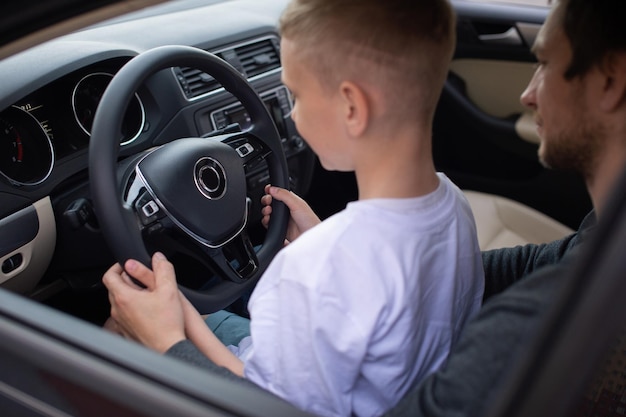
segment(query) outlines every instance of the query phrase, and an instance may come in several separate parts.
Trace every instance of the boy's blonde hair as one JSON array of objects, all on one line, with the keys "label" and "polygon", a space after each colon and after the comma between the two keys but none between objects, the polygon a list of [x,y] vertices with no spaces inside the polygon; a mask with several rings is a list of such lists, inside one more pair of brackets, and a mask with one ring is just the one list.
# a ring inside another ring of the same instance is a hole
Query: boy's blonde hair
[{"label": "boy's blonde hair", "polygon": [[455,43],[455,23],[453,9],[447,0],[292,0],[280,18],[281,35],[297,44],[300,56],[317,76],[322,87],[334,91],[343,80],[375,86],[384,93],[383,114],[391,122],[400,122],[409,116],[413,121],[418,116],[430,122],[446,78]]}]

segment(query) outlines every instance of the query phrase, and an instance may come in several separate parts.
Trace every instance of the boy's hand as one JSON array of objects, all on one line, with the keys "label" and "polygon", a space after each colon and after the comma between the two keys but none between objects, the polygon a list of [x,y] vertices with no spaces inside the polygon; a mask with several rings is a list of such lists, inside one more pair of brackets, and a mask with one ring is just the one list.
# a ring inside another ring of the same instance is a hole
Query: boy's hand
[{"label": "boy's hand", "polygon": [[109,328],[127,338],[135,340],[159,352],[163,353],[176,343],[185,338],[185,330],[184,313],[175,277],[175,273],[172,265],[162,254],[156,253],[152,259],[152,271],[136,260],[130,260],[125,263],[126,271],[147,287],[141,288],[135,284],[119,264],[112,266],[103,277],[103,282],[109,292],[109,300],[111,304],[111,319],[107,323]]},{"label": "boy's hand", "polygon": [[283,202],[287,206],[290,211],[290,217],[286,239],[286,244],[294,240],[307,230],[320,223],[321,221],[306,202],[301,198],[292,192],[285,189],[268,184],[265,188],[265,194],[261,200],[263,206],[262,211],[263,216],[262,223],[267,228],[271,217],[272,209],[271,204],[273,199]]}]

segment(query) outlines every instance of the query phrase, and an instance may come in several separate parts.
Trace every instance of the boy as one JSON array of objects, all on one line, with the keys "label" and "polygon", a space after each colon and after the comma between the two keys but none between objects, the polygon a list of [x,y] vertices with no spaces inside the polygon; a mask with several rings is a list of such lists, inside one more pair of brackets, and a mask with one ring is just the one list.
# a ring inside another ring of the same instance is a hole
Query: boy
[{"label": "boy", "polygon": [[[299,218],[298,210],[292,210],[292,222],[288,238],[293,241],[277,255],[257,285],[250,299],[251,337],[237,359],[215,337],[186,300],[176,307],[172,266],[157,254],[153,262],[154,275],[146,268],[132,261],[125,268],[155,293],[166,292],[165,300],[147,302],[153,317],[143,320],[137,302],[117,303],[115,294],[129,290],[120,277],[121,267],[115,266],[103,278],[112,295],[112,316],[125,329],[125,333],[162,352],[186,337],[208,358],[310,412],[327,416],[379,415],[396,403],[414,382],[440,367],[469,316],[478,311],[483,291],[483,270],[472,214],[461,192],[443,175],[436,173],[431,154],[431,124],[435,107],[445,79],[454,44],[454,20],[447,0],[292,0],[281,18],[283,81],[295,98],[292,116],[298,130],[328,170],[355,171],[360,198],[338,214],[310,228],[294,241],[293,226],[308,228]],[[156,311],[166,305],[177,314],[170,313],[166,332]],[[278,200],[286,190],[268,189]]]}]

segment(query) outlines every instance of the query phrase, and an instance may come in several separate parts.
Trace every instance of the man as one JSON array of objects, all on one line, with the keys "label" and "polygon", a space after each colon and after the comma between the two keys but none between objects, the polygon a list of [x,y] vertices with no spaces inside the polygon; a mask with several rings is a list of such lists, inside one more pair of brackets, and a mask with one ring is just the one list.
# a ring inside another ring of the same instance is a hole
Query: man
[{"label": "man", "polygon": [[[608,197],[626,163],[626,32],[622,29],[626,16],[626,2],[618,0],[560,0],[554,7],[539,34],[533,48],[538,60],[536,72],[521,97],[522,103],[534,111],[539,135],[542,139],[539,151],[540,162],[551,168],[577,172],[583,177],[593,204],[595,215],[601,217]],[[386,416],[468,416],[481,415],[492,401],[498,382],[518,357],[526,339],[536,328],[554,296],[564,284],[562,271],[576,252],[575,246],[583,242],[594,221],[592,213],[584,219],[578,233],[557,242],[484,252],[483,256],[486,278],[486,299],[514,283],[511,287],[487,301],[476,319],[471,321],[443,367],[410,392]]]}]

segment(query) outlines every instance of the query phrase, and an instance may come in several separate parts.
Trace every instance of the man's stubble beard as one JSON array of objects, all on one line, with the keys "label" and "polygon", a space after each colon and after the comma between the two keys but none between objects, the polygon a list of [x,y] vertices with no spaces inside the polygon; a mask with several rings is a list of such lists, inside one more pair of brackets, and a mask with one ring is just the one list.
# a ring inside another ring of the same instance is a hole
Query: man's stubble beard
[{"label": "man's stubble beard", "polygon": [[579,107],[576,118],[571,119],[579,121],[574,126],[574,122],[553,136],[542,140],[539,150],[539,159],[543,166],[560,171],[577,173],[586,180],[592,180],[596,170],[599,158],[603,150],[606,139],[606,132],[604,127],[595,121],[589,119],[584,108]]}]

